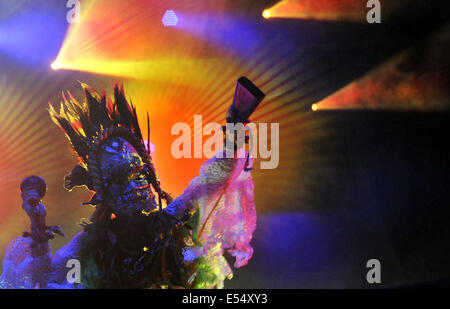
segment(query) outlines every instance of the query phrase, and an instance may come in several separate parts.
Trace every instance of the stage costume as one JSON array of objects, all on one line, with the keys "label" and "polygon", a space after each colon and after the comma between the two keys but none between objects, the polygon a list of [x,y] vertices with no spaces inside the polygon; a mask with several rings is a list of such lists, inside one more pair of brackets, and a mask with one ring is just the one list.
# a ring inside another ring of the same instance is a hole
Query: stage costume
[{"label": "stage costume", "polygon": [[[241,267],[247,264],[253,253],[250,243],[256,224],[256,212],[253,200],[253,183],[251,175],[251,160],[248,155],[238,156],[236,152],[245,152],[243,148],[235,149],[235,158],[225,158],[226,148],[202,165],[199,175],[193,180],[182,194],[174,200],[162,189],[151,158],[150,141],[144,141],[138,122],[135,107],[127,101],[122,87],[114,87],[114,102],[104,94],[99,94],[83,83],[85,102],[79,103],[71,96],[65,98],[58,112],[50,105],[50,114],[55,123],[65,132],[74,150],[80,158],[80,162],[65,179],[64,186],[69,190],[83,185],[93,192],[91,200],[85,203],[96,207],[90,220],[82,224],[83,228],[70,242],[52,255],[50,251],[49,240],[56,234],[62,234],[60,227],[45,227],[45,220],[37,224],[41,227],[12,241],[6,251],[0,285],[4,288],[223,288],[225,278],[231,279],[233,272],[224,255],[225,251],[235,258],[234,267]],[[70,282],[67,278],[67,262],[74,259],[81,264],[81,282]],[[45,207],[39,203],[34,205],[45,218]],[[228,121],[240,121],[229,114]],[[24,205],[33,204],[24,199]]]}]

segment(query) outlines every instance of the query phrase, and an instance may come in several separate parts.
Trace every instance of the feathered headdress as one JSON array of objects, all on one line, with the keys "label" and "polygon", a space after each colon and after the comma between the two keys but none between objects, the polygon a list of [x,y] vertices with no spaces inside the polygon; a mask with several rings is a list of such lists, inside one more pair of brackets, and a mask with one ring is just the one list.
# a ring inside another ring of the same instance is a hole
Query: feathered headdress
[{"label": "feathered headdress", "polygon": [[[161,198],[165,199],[168,204],[170,199],[168,194],[162,191],[151,160],[149,118],[147,113],[148,135],[147,145],[146,146],[139,125],[135,106],[127,101],[123,88],[115,84],[114,89],[114,102],[106,95],[105,91],[100,95],[88,85],[81,83],[85,96],[84,102],[80,103],[68,92],[68,98],[63,94],[63,100],[58,113],[50,103],[49,109],[50,115],[53,120],[66,134],[74,150],[78,155],[82,163],[76,166],[70,175],[65,177],[65,187],[69,190],[76,186],[86,185],[90,189],[96,192],[96,195],[104,198],[101,175],[99,168],[98,155],[102,145],[109,137],[121,137],[131,144],[140,155],[144,163],[148,180],[159,197],[159,202],[161,206]],[[96,204],[93,199],[87,204]]]}]

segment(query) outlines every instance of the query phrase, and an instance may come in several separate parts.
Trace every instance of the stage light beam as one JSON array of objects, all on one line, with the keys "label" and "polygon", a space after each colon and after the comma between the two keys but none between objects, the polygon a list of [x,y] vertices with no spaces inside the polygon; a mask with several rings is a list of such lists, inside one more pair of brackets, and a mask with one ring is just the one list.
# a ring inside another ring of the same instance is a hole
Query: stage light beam
[{"label": "stage light beam", "polygon": [[[263,12],[264,18],[292,18],[310,20],[346,21],[349,22],[367,22],[366,18],[368,10],[365,4],[365,0],[363,5],[361,1],[349,0],[281,0],[274,5]],[[396,9],[407,3],[407,0],[397,0],[395,1],[379,0],[383,9],[384,14],[389,14]],[[264,16],[266,11],[270,14],[268,17]]]},{"label": "stage light beam", "polygon": [[54,70],[58,70],[60,68],[60,64],[56,59],[51,65],[51,69]]},{"label": "stage light beam", "polygon": [[263,11],[263,14],[262,14],[265,19],[267,19],[271,17],[271,15],[270,10],[267,9]]}]

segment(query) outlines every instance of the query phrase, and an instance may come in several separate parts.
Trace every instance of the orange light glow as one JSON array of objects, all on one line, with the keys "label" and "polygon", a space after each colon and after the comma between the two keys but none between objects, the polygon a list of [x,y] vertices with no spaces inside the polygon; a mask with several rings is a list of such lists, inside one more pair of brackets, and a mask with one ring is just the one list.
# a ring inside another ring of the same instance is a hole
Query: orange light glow
[{"label": "orange light glow", "polygon": [[[402,52],[381,64],[361,78],[351,83],[323,100],[317,104],[317,109],[375,109],[398,110],[437,110],[445,108],[444,102],[448,102],[447,95],[447,81],[441,76],[445,76],[443,67],[439,65],[437,61],[430,57],[422,63],[423,67],[419,72],[402,69],[410,64],[410,57],[415,50],[411,49]],[[435,46],[436,58],[444,57],[445,49],[439,46],[445,46],[440,42],[445,36],[445,29],[429,40],[429,44]]]},{"label": "orange light glow", "polygon": [[[283,18],[313,19],[316,20],[332,20],[347,21],[366,22],[366,17],[368,10],[366,6],[366,1],[344,0],[337,1],[325,0],[282,0],[266,11],[270,11],[270,17]],[[381,5],[384,13],[393,9],[405,2],[405,0],[390,1],[380,0]]]},{"label": "orange light glow", "polygon": [[[281,200],[290,203],[300,203],[309,198],[310,190],[298,190],[314,184],[315,176],[305,165],[323,166],[320,154],[305,155],[306,148],[299,145],[324,128],[305,112],[305,107],[312,105],[312,94],[323,82],[318,78],[312,78],[311,74],[298,74],[312,69],[314,58],[307,55],[294,63],[287,57],[281,57],[279,46],[286,43],[286,35],[273,37],[271,33],[255,32],[257,39],[255,52],[248,59],[227,50],[230,42],[210,42],[202,35],[205,27],[200,27],[195,36],[179,27],[167,28],[160,21],[167,7],[163,1],[85,0],[83,4],[81,23],[71,24],[58,56],[52,67],[31,74],[24,68],[0,77],[0,107],[3,111],[0,115],[0,167],[2,184],[0,188],[0,215],[1,230],[0,249],[5,247],[10,240],[29,228],[29,220],[23,212],[18,186],[23,178],[33,174],[41,176],[46,180],[49,190],[43,202],[47,208],[51,221],[64,226],[70,239],[79,231],[78,220],[91,216],[93,208],[88,206],[79,207],[80,203],[91,200],[92,192],[84,188],[77,188],[68,193],[62,186],[62,180],[78,163],[63,133],[52,123],[47,110],[49,101],[56,105],[61,99],[61,91],[69,90],[77,100],[82,100],[84,95],[76,80],[84,81],[98,91],[104,89],[110,96],[113,82],[123,83],[127,97],[136,105],[142,131],[147,139],[146,112],[150,114],[151,142],[156,146],[152,158],[163,189],[176,198],[199,173],[200,166],[207,159],[175,159],[171,153],[171,145],[176,136],[171,135],[171,127],[178,122],[185,122],[192,128],[195,113],[202,115],[204,125],[208,122],[224,123],[226,112],[232,102],[237,78],[246,75],[268,95],[252,116],[252,122],[280,123],[280,164],[277,169],[260,171],[256,168],[253,174],[256,190],[255,201],[261,211],[268,211]],[[226,0],[204,1],[180,0],[177,9],[181,22],[186,12],[202,15],[206,10],[213,15],[226,16],[209,30],[220,32],[234,25],[226,11]],[[57,248],[66,243],[67,239],[55,238],[52,245]]]},{"label": "orange light glow", "polygon": [[272,17],[308,19],[333,20],[357,20],[365,17],[366,9],[360,2],[352,0],[335,1],[323,0],[283,0],[274,5],[270,10]]}]

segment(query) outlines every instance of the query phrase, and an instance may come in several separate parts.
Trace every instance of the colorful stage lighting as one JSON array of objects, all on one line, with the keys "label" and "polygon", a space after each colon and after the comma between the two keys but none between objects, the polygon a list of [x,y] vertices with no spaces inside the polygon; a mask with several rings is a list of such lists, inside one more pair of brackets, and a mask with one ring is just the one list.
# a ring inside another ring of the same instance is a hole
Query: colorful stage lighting
[{"label": "colorful stage lighting", "polygon": [[[266,18],[288,18],[320,20],[356,22],[366,22],[366,17],[370,6],[366,6],[366,0],[363,5],[361,1],[347,0],[281,0],[274,5],[263,12],[263,16]],[[398,8],[407,3],[407,0],[399,0],[395,1],[379,0],[384,13],[383,14],[387,15]]]},{"label": "colorful stage lighting", "polygon": [[60,63],[56,60],[51,64],[51,68],[54,70],[58,70],[60,67]]},{"label": "colorful stage lighting", "polygon": [[353,81],[334,93],[317,103],[317,110],[357,109],[399,110],[431,111],[447,110],[448,96],[448,84],[446,66],[441,63],[448,53],[447,46],[450,25],[446,25],[427,38],[427,48],[421,49],[422,60],[418,61],[416,57],[418,49],[414,46],[400,52],[375,67],[360,78]]},{"label": "colorful stage lighting", "polygon": [[178,17],[177,16],[173,10],[167,10],[164,15],[162,19],[162,22],[166,27],[171,26],[176,26],[179,21]]},{"label": "colorful stage lighting", "polygon": [[[291,129],[282,132],[280,149],[290,149],[282,154],[284,165],[270,172],[270,177],[276,177],[277,173],[283,174],[284,182],[274,183],[261,200],[262,205],[271,205],[282,199],[287,200],[283,191],[298,192],[299,183],[313,182],[314,175],[294,172],[299,167],[308,166],[310,159],[319,167],[321,158],[316,154],[311,156],[304,154],[302,147],[290,147],[289,145],[302,143],[315,133],[317,127],[304,108],[310,109],[312,104],[318,100],[313,93],[324,83],[312,70],[316,60],[302,47],[302,61],[288,57],[293,47],[289,39],[290,34],[280,35],[265,27],[244,18],[228,14],[218,1],[212,1],[214,8],[201,6],[194,10],[191,6],[192,0],[177,1],[177,8],[174,12],[178,20],[175,31],[165,28],[161,20],[165,14],[167,6],[162,9],[153,2],[137,0],[97,0],[87,9],[83,9],[82,22],[78,24],[71,24],[55,65],[56,70],[72,70],[112,76],[112,80],[123,80],[127,94],[137,106],[137,111],[141,121],[145,123],[147,109],[151,118],[151,141],[157,146],[153,158],[163,186],[175,196],[182,193],[191,179],[197,175],[203,159],[174,159],[171,153],[171,143],[174,137],[170,135],[172,125],[181,121],[193,125],[193,114],[203,114],[205,122],[221,122],[233,97],[235,78],[244,74],[268,92],[268,96],[264,104],[256,111],[252,121],[276,122]],[[254,175],[255,185],[267,182],[266,174]],[[309,190],[296,193],[296,200],[309,198]],[[302,127],[294,127],[290,124],[302,122]],[[173,177],[173,170],[183,171]],[[103,80],[107,81],[111,78],[105,76]],[[296,80],[300,74],[303,80]],[[100,90],[103,84],[95,86]],[[265,10],[258,9],[259,15]],[[277,17],[272,12],[270,18]],[[59,97],[52,100],[57,103]],[[179,3],[186,3],[185,8]],[[205,15],[207,9],[212,11]],[[106,92],[110,88],[107,83]]]}]

